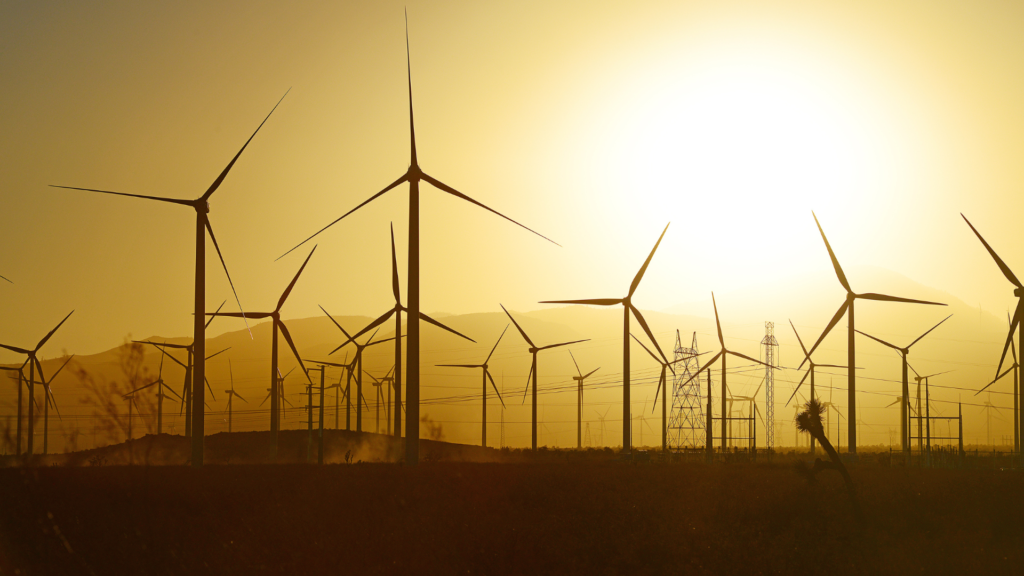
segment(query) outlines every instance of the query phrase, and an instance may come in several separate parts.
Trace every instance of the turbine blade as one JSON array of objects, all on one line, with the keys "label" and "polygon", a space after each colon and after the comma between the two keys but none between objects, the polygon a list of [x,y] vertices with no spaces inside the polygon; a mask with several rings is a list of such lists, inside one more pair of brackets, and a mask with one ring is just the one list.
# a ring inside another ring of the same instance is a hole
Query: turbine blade
[{"label": "turbine blade", "polygon": [[439,367],[450,367],[471,368],[482,368],[484,365],[477,365],[455,364],[440,364],[434,366]]},{"label": "turbine blade", "polygon": [[206,356],[206,360],[212,359],[214,357],[228,350],[230,350],[230,347],[228,347],[210,355]]},{"label": "turbine blade", "polygon": [[661,360],[642,343],[634,334],[630,333],[630,335],[655,361],[661,364]]},{"label": "turbine blade", "polygon": [[726,352],[733,355],[764,366],[770,367],[770,365],[746,355],[736,352],[730,350],[726,350]]},{"label": "turbine blade", "polygon": [[1019,288],[1024,288],[1024,287],[1021,283],[1001,258],[997,254],[966,217],[961,212],[961,215],[965,221],[982,243],[1004,275],[1013,285]]},{"label": "turbine blade", "polygon": [[8,282],[13,284],[13,282],[7,278],[1,275],[0,274],[0,279],[2,279]]},{"label": "turbine blade", "polygon": [[908,350],[911,347],[940,325],[950,318],[953,315],[951,314],[945,318],[916,339],[909,345],[907,346]]},{"label": "turbine blade", "polygon": [[720,341],[720,345],[725,349],[724,339],[717,310],[717,305],[712,291],[713,304],[716,322],[717,331],[718,337]]},{"label": "turbine blade", "polygon": [[693,380],[693,379],[698,377],[700,373],[709,370],[711,366],[713,366],[714,362],[722,355],[724,351],[719,351],[702,367],[689,378],[684,384],[684,386]]},{"label": "turbine blade", "polygon": [[499,304],[511,320],[521,334],[524,339],[532,348],[537,348],[521,327],[515,320],[503,305],[499,303]]},{"label": "turbine blade", "polygon": [[498,337],[498,341],[494,343],[494,347],[491,349],[491,353],[487,355],[487,359],[483,361],[485,365],[491,361],[491,356],[494,356],[494,351],[498,349],[498,344],[500,344],[502,339],[505,335],[508,330],[508,324],[505,324],[505,329],[501,331],[501,335]]},{"label": "turbine blade", "polygon": [[292,280],[287,287],[280,298],[275,311],[280,311],[283,305],[290,294],[300,276],[317,247],[316,245],[315,245]]},{"label": "turbine blade", "polygon": [[788,320],[797,338],[801,348],[803,351],[805,356],[809,359],[809,355],[807,350],[802,341],[791,319]]},{"label": "turbine blade", "polygon": [[204,380],[207,387],[213,400],[216,401],[212,387],[210,384],[209,380],[204,375]]},{"label": "turbine blade", "polygon": [[654,400],[652,407],[652,414],[656,407],[661,388],[664,383],[665,383],[666,379],[666,372],[663,366],[663,368],[660,377]]},{"label": "turbine blade", "polygon": [[998,362],[996,373],[998,374],[1005,359],[1007,351],[1013,341],[1014,332],[1021,321],[1022,316],[1024,316],[1024,299],[1020,299],[1019,301],[1012,320],[1010,328],[1007,334],[1007,339],[1001,354],[999,364]]},{"label": "turbine blade", "polygon": [[593,370],[586,375],[585,376],[581,376],[581,379],[586,379],[600,369],[600,367],[598,367]]},{"label": "turbine blade", "polygon": [[809,358],[824,339],[840,320],[849,306],[850,301],[846,300],[837,311],[816,342],[812,346],[805,359],[805,360],[800,363],[799,368],[801,368],[807,360]]},{"label": "turbine blade", "polygon": [[186,365],[172,356],[165,350],[161,347],[160,343],[158,343],[147,341],[136,341],[134,342],[147,343],[153,345],[165,356],[169,358],[183,368],[187,370],[188,368]]},{"label": "turbine blade", "polygon": [[243,402],[248,403],[241,395],[234,391],[232,391],[232,395],[238,398],[243,401]]},{"label": "turbine blade", "polygon": [[476,341],[469,337],[464,335],[457,331],[433,319],[425,314],[421,312],[419,315],[421,320],[425,321],[449,332],[453,334],[471,342],[476,343]]},{"label": "turbine blade", "polygon": [[997,375],[995,379],[994,379],[981,389],[976,392],[973,396],[976,396],[987,389],[989,387],[1008,374],[1013,370],[1012,366],[1002,373]]},{"label": "turbine blade", "polygon": [[505,407],[502,396],[498,390],[496,385],[489,371],[485,369],[485,374],[489,381],[491,382],[492,386],[502,405],[504,409]]},{"label": "turbine blade", "polygon": [[538,351],[543,350],[564,346],[582,342],[589,341],[589,339],[582,340],[553,344],[538,348]]},{"label": "turbine blade", "polygon": [[290,92],[290,87],[263,121],[245,143],[239,151],[233,158],[201,198],[205,202],[219,187],[240,156],[258,132],[276,109],[285,96]]},{"label": "turbine blade", "polygon": [[798,391],[810,373],[810,369],[809,371],[805,373],[790,397],[786,402],[785,407],[788,407],[789,404],[793,399],[796,395]]},{"label": "turbine blade", "polygon": [[416,143],[415,135],[413,109],[413,101],[411,83],[411,61],[408,28],[408,22],[407,7],[405,7],[405,14],[407,53],[407,75],[408,83],[409,105],[410,136],[411,154],[411,166],[418,166]]},{"label": "turbine blade", "polygon": [[667,364],[669,363],[664,353],[660,347],[645,319],[638,309],[630,302],[629,307],[635,317],[660,355],[663,363]]},{"label": "turbine blade", "polygon": [[220,312],[218,313],[207,313],[208,316],[215,317],[228,317],[235,318],[258,319],[268,318],[273,316],[273,312],[257,312],[251,313],[229,312]]},{"label": "turbine blade", "polygon": [[312,386],[312,381],[305,367],[300,355],[288,330],[286,325],[282,322],[277,322],[282,334],[285,338],[295,357],[303,371],[304,375]]},{"label": "turbine blade", "polygon": [[897,397],[897,398],[894,402],[890,404],[885,406],[885,408],[891,407],[892,406],[902,401],[902,397]]},{"label": "turbine blade", "polygon": [[226,303],[226,300],[224,300],[214,313],[209,319],[204,326],[204,328],[208,328],[210,324]]},{"label": "turbine blade", "polygon": [[538,303],[577,304],[603,306],[609,306],[621,304],[625,301],[622,299],[580,299],[578,300],[567,300],[545,301],[541,301]]},{"label": "turbine blade", "polygon": [[237,303],[244,322],[251,339],[253,339],[252,333],[247,321],[244,311],[229,272],[215,236],[212,226],[208,217],[205,220],[205,225],[208,232],[213,243],[218,256],[221,262],[230,286]]},{"label": "turbine blade", "polygon": [[32,351],[24,349],[3,344],[0,344],[0,348],[8,349],[17,353],[24,354],[31,354]]},{"label": "turbine blade", "polygon": [[359,209],[402,183],[407,181],[408,177],[408,172],[379,192],[369,198],[327,225],[280,256],[275,261],[279,260],[290,253],[303,245],[349,215],[353,213]]},{"label": "turbine blade", "polygon": [[447,185],[424,173],[422,178],[435,187],[443,191],[467,201],[495,214],[548,241],[560,247],[561,245],[547,237],[516,221],[492,209]]},{"label": "turbine blade", "polygon": [[258,406],[258,407],[262,407],[263,404],[269,399],[270,399],[272,392],[268,392],[267,396],[264,399]]},{"label": "turbine blade", "polygon": [[49,185],[50,187],[99,193],[147,199],[193,207],[194,205],[192,201],[162,197],[150,196],[116,192],[103,190],[54,185]]},{"label": "turbine blade", "polygon": [[33,351],[38,351],[52,336],[74,312],[73,309],[67,316],[42,339],[39,342]]},{"label": "turbine blade", "polygon": [[397,266],[397,260],[394,236],[393,227],[393,223],[391,226],[391,244],[392,266],[392,274],[393,294],[395,298],[396,305],[401,305],[400,284]]},{"label": "turbine blade", "polygon": [[627,298],[630,298],[634,293],[642,279],[652,259],[670,224],[669,222],[666,226],[649,255],[631,283]]},{"label": "turbine blade", "polygon": [[875,337],[861,331],[855,329],[855,333],[856,332],[871,339],[895,350],[902,352],[903,349],[897,346]]},{"label": "turbine blade", "polygon": [[524,391],[524,394],[522,402],[525,403],[526,396],[529,391],[534,370],[534,365],[533,367],[534,362],[531,362],[531,368],[528,374],[526,387]]},{"label": "turbine blade", "polygon": [[821,226],[816,217],[816,216],[812,210],[812,215],[818,228],[822,238],[825,244],[839,281],[848,293],[852,293],[852,290],[844,273],[826,237]]},{"label": "turbine blade", "polygon": [[897,297],[874,293],[866,293],[862,294],[855,294],[856,298],[879,301],[896,302],[946,306],[946,304],[942,303]]},{"label": "turbine blade", "polygon": [[577,370],[579,377],[581,378],[583,377],[582,372],[581,372],[577,362],[576,362],[571,350],[568,350],[569,353]]}]

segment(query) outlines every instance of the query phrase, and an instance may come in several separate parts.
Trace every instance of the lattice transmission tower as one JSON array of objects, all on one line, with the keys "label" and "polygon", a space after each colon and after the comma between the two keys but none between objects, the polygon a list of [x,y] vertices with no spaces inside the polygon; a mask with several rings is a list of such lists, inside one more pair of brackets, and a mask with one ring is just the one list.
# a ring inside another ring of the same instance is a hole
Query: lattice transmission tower
[{"label": "lattice transmission tower", "polygon": [[765,350],[765,365],[764,387],[766,392],[765,408],[766,406],[765,423],[766,430],[765,439],[765,447],[770,451],[774,450],[775,443],[774,430],[774,369],[780,365],[777,350],[779,346],[774,336],[774,322],[765,322],[766,335],[761,342]]},{"label": "lattice transmission tower", "polygon": [[700,370],[696,332],[694,332],[691,347],[687,348],[683,347],[679,331],[677,330],[674,352],[674,360],[682,362],[677,363],[673,384],[671,413],[669,423],[669,446],[675,449],[698,449],[704,447],[706,430],[701,390],[701,377],[692,378]]}]

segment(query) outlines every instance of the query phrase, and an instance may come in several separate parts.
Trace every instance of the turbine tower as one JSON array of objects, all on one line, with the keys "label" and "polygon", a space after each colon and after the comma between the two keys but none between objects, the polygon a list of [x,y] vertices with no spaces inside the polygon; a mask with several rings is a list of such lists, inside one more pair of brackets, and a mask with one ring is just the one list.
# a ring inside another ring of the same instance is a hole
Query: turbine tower
[{"label": "turbine tower", "polygon": [[[220,186],[242,153],[287,94],[286,92],[259,126],[203,195],[193,200],[151,196],[65,186],[52,186],[58,188],[86,191],[145,199],[186,206],[194,209],[196,214],[195,241],[195,254],[193,342],[195,358],[192,381],[197,382],[205,382],[205,325],[204,320],[206,312],[205,293],[205,248],[207,231],[213,243],[241,312],[242,307],[214,234],[208,215],[210,211],[209,199]],[[193,467],[202,467],[204,452],[204,420],[205,390],[203,386],[195,386],[193,394],[192,448],[191,461]]]},{"label": "turbine tower", "polygon": [[[816,217],[812,211],[815,221],[826,247],[837,277],[847,294],[845,301],[840,307],[819,338],[807,354],[812,354],[844,314],[848,314],[848,366],[852,367],[856,366],[854,306],[856,299],[946,306],[945,304],[904,298],[874,293],[854,293]],[[854,369],[848,369],[848,411],[850,415],[848,419],[848,450],[850,454],[856,454],[857,449],[856,408],[856,374]],[[802,361],[799,368],[803,366]]]},{"label": "turbine tower", "polygon": [[648,257],[632,281],[627,295],[623,298],[544,301],[539,303],[562,304],[576,304],[602,306],[615,306],[620,304],[624,306],[623,333],[623,451],[629,453],[631,446],[630,367],[630,334],[629,325],[631,312],[637,320],[658,352],[663,362],[667,363],[668,361],[654,337],[652,332],[639,310],[632,303],[632,298],[668,228],[668,223]]},{"label": "turbine tower", "polygon": [[[420,301],[420,182],[424,181],[442,191],[473,204],[505,219],[557,245],[554,241],[486,206],[424,172],[419,165],[416,145],[411,82],[411,67],[408,32],[408,21],[406,16],[407,67],[410,137],[410,166],[404,174],[383,189],[323,228],[287,252],[282,257],[310,240],[357,210],[403,183],[409,183],[408,288],[408,313],[410,318],[419,318],[421,310]],[[420,323],[412,320],[408,326],[406,400],[406,464],[417,464],[419,456],[420,352]]]},{"label": "turbine tower", "polygon": [[[583,375],[571,351],[572,350],[568,350],[571,357],[578,372],[578,376],[572,377],[577,383],[578,408],[577,412],[578,420],[578,449],[582,448],[583,444],[582,431],[582,421],[583,395],[584,383],[586,379],[600,369],[600,367],[596,368],[587,374]],[[588,425],[588,440],[589,438],[589,423]]]},{"label": "turbine tower", "polygon": [[503,331],[485,360],[482,364],[478,365],[452,364],[442,364],[436,366],[443,367],[476,368],[482,369],[482,446],[487,447],[487,384],[489,380],[502,405],[502,408],[505,408],[501,395],[489,371],[488,363],[507,329],[508,324]]}]

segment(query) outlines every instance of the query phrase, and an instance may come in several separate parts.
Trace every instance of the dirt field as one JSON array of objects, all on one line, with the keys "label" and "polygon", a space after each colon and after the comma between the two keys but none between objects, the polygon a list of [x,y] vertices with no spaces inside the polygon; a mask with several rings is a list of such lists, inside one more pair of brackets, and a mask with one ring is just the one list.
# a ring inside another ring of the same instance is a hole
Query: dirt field
[{"label": "dirt field", "polygon": [[1020,472],[895,469],[867,466],[852,469],[866,519],[857,524],[838,476],[830,473],[811,485],[788,465],[629,464],[612,462],[567,462],[508,464],[453,462],[424,463],[416,467],[378,463],[327,465],[211,465],[199,470],[181,466],[59,466],[0,469],[0,574],[362,574],[652,574],[863,573],[1020,574],[1024,561],[1024,479]]}]

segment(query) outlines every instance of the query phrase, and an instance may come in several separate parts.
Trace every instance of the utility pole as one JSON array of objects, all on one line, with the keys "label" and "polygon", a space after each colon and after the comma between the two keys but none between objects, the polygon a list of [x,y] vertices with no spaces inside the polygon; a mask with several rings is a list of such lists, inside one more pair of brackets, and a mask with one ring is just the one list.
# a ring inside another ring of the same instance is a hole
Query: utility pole
[{"label": "utility pole", "polygon": [[775,350],[780,346],[774,336],[774,323],[765,321],[766,334],[761,343],[765,349],[765,389],[766,393],[765,416],[766,433],[765,438],[765,446],[770,457],[775,445],[774,436],[774,368],[781,363]]}]

